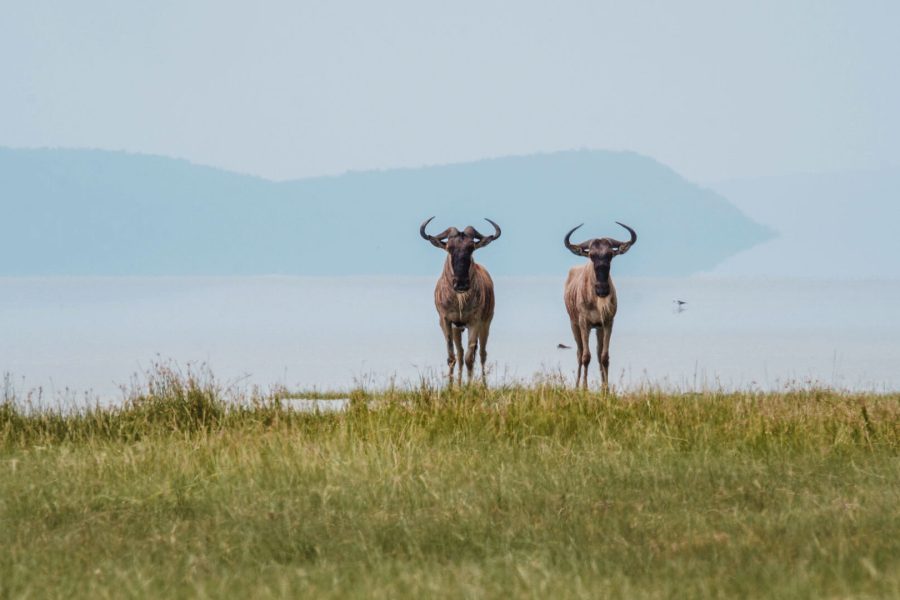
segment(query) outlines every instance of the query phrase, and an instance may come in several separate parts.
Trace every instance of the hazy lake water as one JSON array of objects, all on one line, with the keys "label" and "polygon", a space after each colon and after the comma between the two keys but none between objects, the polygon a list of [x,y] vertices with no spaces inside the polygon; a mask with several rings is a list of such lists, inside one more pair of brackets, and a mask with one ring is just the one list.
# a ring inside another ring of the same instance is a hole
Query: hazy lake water
[{"label": "hazy lake water", "polygon": [[[0,279],[0,372],[7,373],[18,394],[41,388],[44,399],[83,396],[109,401],[121,397],[119,388],[160,358],[185,363],[206,363],[224,384],[347,390],[360,383],[373,387],[439,377],[445,370],[445,350],[432,301],[433,278],[332,278],[258,277],[254,278],[76,278]],[[611,349],[612,382],[625,388],[648,384],[674,388],[775,388],[812,382],[849,389],[900,390],[900,282],[616,278],[620,302]],[[488,347],[492,381],[529,380],[538,372],[560,373],[574,379],[575,350],[557,350],[557,343],[574,344],[562,300],[563,277],[553,278],[496,278],[497,310]],[[688,301],[685,312],[674,312],[674,298]],[[597,384],[597,366],[592,364],[591,380]]]}]

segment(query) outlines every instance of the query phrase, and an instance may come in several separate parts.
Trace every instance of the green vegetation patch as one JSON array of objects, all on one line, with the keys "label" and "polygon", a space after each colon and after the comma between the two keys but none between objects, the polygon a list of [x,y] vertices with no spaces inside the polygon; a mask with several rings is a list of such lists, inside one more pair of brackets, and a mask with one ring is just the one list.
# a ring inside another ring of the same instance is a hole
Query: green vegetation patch
[{"label": "green vegetation patch", "polygon": [[10,398],[0,408],[0,597],[403,597],[856,597],[898,597],[900,589],[900,395],[851,395],[819,390],[764,394],[679,395],[650,392],[603,397],[551,384],[493,389],[356,391],[345,413],[298,413],[281,404],[278,395],[229,399],[210,379],[163,369],[119,408],[71,412],[26,410]]}]

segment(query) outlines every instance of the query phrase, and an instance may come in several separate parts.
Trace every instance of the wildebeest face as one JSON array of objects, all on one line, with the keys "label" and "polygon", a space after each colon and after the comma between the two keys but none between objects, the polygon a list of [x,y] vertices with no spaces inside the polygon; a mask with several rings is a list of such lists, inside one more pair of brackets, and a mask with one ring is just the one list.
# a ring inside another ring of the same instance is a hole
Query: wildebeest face
[{"label": "wildebeest face", "polygon": [[449,255],[453,289],[457,292],[466,292],[470,287],[470,271],[474,251],[487,245],[500,236],[501,231],[498,225],[489,219],[485,219],[495,228],[495,235],[484,236],[471,226],[466,227],[462,232],[452,226],[440,234],[433,236],[426,233],[426,227],[433,217],[424,222],[420,227],[420,235],[425,239],[437,247],[447,251]]},{"label": "wildebeest face", "polygon": [[595,291],[598,297],[607,297],[610,293],[610,288],[609,277],[612,259],[616,254],[616,250],[608,238],[598,238],[590,241],[588,252],[588,256],[592,263],[596,278]]},{"label": "wildebeest face", "polygon": [[476,248],[475,238],[472,234],[473,228],[468,227],[462,232],[456,232],[447,239],[447,251],[450,255],[450,259],[452,275],[452,284],[455,291],[460,292],[468,291],[470,284],[470,279],[469,275],[473,254]]},{"label": "wildebeest face", "polygon": [[609,296],[611,289],[609,277],[612,259],[616,256],[623,254],[636,242],[637,236],[634,230],[626,225],[616,222],[629,231],[631,238],[628,242],[622,242],[609,237],[591,239],[580,244],[571,244],[570,239],[571,234],[582,225],[576,227],[569,231],[565,237],[564,244],[570,251],[579,256],[590,258],[596,278],[595,292],[598,297],[604,298]]}]

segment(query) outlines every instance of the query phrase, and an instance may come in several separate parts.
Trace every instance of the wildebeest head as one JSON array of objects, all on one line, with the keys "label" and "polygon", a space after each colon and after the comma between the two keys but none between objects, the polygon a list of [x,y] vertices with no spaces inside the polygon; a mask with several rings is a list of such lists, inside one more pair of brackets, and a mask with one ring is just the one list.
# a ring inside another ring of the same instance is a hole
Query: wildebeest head
[{"label": "wildebeest head", "polygon": [[449,255],[452,277],[452,284],[455,291],[464,292],[470,288],[470,279],[469,274],[474,251],[489,244],[501,236],[501,229],[496,223],[489,219],[485,219],[495,228],[495,234],[486,236],[480,233],[473,226],[468,226],[462,232],[452,226],[436,236],[426,234],[426,227],[434,217],[430,217],[420,227],[420,235],[434,246],[446,251]]},{"label": "wildebeest head", "polygon": [[596,278],[595,293],[600,297],[607,297],[610,293],[610,286],[609,277],[611,262],[614,257],[626,253],[637,240],[637,236],[634,230],[625,224],[616,222],[630,232],[630,240],[626,243],[608,237],[596,238],[577,244],[572,244],[569,239],[573,232],[584,224],[575,227],[566,234],[564,241],[565,246],[574,254],[591,259]]}]

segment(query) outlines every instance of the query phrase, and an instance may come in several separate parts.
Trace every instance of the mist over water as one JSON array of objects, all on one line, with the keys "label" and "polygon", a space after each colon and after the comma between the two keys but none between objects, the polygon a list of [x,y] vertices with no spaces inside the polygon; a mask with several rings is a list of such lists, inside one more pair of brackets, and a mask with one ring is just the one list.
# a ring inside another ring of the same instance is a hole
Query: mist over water
[{"label": "mist over water", "polygon": [[[432,301],[433,277],[338,278],[254,277],[240,278],[43,278],[0,280],[0,368],[20,396],[40,388],[42,402],[67,400],[112,402],[121,397],[120,387],[160,359],[181,363],[206,363],[222,384],[284,386],[292,390],[346,390],[361,384],[371,387],[439,379],[445,371],[445,347]],[[612,383],[627,388],[650,384],[675,389],[723,388],[765,389],[814,384],[875,391],[900,389],[900,281],[741,280],[709,278],[657,279],[615,278],[620,304],[611,346]],[[563,275],[551,278],[495,278],[498,305],[488,346],[491,382],[529,381],[537,373],[558,373],[574,381],[575,349],[557,349],[558,343],[575,346],[562,300]],[[600,370],[592,363],[590,381],[596,386]],[[674,299],[686,300],[685,311],[676,313]]]}]

